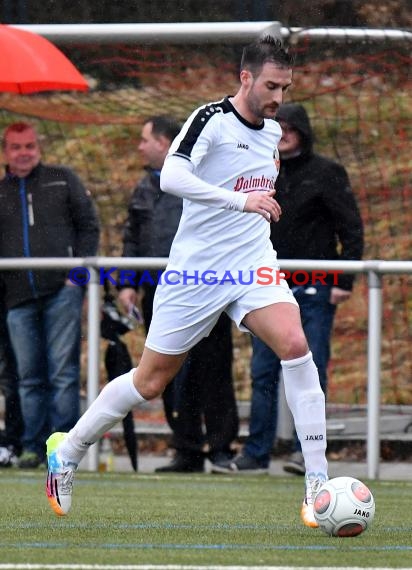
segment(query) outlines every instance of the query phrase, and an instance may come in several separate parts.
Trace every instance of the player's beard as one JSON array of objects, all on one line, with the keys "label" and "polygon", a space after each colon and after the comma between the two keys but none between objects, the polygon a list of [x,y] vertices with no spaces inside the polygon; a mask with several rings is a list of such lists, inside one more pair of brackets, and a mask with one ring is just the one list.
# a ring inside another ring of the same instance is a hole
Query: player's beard
[{"label": "player's beard", "polygon": [[263,105],[258,97],[251,91],[247,97],[247,101],[250,112],[257,118],[257,122],[261,122],[265,119],[274,119],[277,111],[278,106],[273,105]]}]

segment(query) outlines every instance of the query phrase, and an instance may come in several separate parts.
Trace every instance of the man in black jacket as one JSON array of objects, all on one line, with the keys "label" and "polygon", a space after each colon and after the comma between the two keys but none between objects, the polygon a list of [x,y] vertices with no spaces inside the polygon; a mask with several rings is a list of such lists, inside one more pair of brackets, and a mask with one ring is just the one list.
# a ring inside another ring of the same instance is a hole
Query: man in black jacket
[{"label": "man in black jacket", "polygon": [[[50,430],[67,431],[76,423],[79,413],[80,336],[83,289],[72,284],[64,270],[12,270],[3,272],[8,329],[16,359],[19,378],[19,391],[25,428],[22,440],[23,452],[19,460],[19,468],[30,468],[39,466],[45,459],[45,442]],[[43,165],[37,132],[32,125],[23,122],[10,125],[3,134],[2,149],[7,164],[5,177],[0,181],[0,257],[82,257],[96,255],[99,236],[98,218],[90,196],[79,179],[68,167]]]},{"label": "man in black jacket", "polygon": [[[212,462],[224,461],[232,457],[230,446],[238,433],[238,417],[232,379],[232,353],[231,320],[223,314],[211,333],[191,350],[185,364],[163,393],[165,415],[173,433],[172,443],[177,452],[171,463],[156,470],[160,472],[196,472],[204,470],[205,451]],[[125,229],[123,257],[167,257],[180,220],[182,209],[182,199],[160,191],[160,172],[171,143],[180,130],[178,123],[172,118],[165,116],[156,116],[148,119],[143,126],[139,150],[146,161],[146,174],[138,184],[132,197]],[[158,273],[136,272],[136,285],[141,281],[143,290],[142,309],[146,331],[152,319],[153,302]],[[118,298],[127,311],[138,301],[136,287],[127,287],[121,290]],[[206,433],[202,431],[205,423]]]},{"label": "man in black jacket", "polygon": [[[363,224],[344,166],[313,152],[314,137],[308,116],[304,107],[293,102],[279,106],[276,117],[282,128],[282,138],[279,144],[280,170],[276,185],[276,198],[282,209],[279,221],[271,224],[271,238],[279,259],[360,260],[363,252]],[[279,359],[266,344],[254,337],[251,368],[252,384],[252,396],[249,435],[241,454],[218,470],[218,472],[263,473],[268,469],[277,426],[278,380],[281,367]],[[297,272],[289,276],[288,282],[299,304],[303,326],[314,361],[318,369],[320,382],[325,395],[327,390],[327,368],[330,356],[330,342],[336,306],[350,297],[354,279],[354,275],[330,273],[322,279],[311,273]],[[297,439],[294,452],[284,466],[285,471],[301,475],[306,474],[303,458]]]}]

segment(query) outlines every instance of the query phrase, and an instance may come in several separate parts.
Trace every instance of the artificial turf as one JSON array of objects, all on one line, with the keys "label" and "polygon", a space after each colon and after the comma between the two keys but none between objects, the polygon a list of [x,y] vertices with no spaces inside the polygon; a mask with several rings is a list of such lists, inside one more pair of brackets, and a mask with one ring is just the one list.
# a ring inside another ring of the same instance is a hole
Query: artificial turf
[{"label": "artificial turf", "polygon": [[330,538],[319,530],[306,528],[300,523],[299,510],[302,494],[302,478],[263,476],[246,476],[236,477],[206,474],[186,475],[124,474],[108,473],[102,474],[80,473],[76,476],[72,511],[65,517],[57,518],[49,508],[44,492],[44,474],[37,471],[10,470],[0,471],[0,543],[1,563],[56,564],[164,564],[269,566],[412,567],[412,482],[376,481],[366,482],[374,494],[376,505],[375,519],[370,529],[356,538]]}]

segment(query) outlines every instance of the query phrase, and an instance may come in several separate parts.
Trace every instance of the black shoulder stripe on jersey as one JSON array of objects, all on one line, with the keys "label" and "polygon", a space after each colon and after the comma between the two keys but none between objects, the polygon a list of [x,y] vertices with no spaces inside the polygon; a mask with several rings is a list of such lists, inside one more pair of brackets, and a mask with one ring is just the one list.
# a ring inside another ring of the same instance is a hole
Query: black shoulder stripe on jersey
[{"label": "black shoulder stripe on jersey", "polygon": [[226,98],[221,101],[214,103],[210,103],[201,108],[194,117],[183,138],[174,154],[177,155],[190,157],[193,148],[201,132],[211,118],[218,112],[222,112],[224,113],[231,112],[233,108]]}]

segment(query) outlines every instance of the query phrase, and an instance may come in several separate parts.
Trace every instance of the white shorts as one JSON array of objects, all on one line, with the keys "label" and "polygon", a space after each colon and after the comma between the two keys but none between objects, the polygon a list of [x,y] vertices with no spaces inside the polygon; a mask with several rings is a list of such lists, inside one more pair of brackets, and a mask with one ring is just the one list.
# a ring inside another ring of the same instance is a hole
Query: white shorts
[{"label": "white shorts", "polygon": [[226,312],[236,324],[241,331],[250,332],[246,327],[241,324],[245,316],[252,311],[275,303],[286,302],[298,305],[286,281],[280,278],[277,283],[265,285],[254,283],[250,284],[228,283],[211,285],[203,283],[194,284],[158,285],[154,300],[152,320],[145,344],[148,348],[163,354],[177,355],[187,352],[203,338],[209,335],[222,312]]}]

